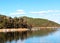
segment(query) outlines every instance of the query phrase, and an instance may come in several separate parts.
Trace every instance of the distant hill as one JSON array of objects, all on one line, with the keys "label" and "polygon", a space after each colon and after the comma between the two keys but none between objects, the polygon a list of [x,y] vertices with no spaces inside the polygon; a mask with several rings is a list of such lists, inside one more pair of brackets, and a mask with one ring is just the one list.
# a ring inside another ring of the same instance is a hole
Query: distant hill
[{"label": "distant hill", "polygon": [[30,26],[39,27],[59,27],[60,25],[60,24],[57,23],[46,19],[38,18],[33,18],[24,16],[22,17],[14,17],[14,18],[3,15],[0,14],[0,28],[18,28]]},{"label": "distant hill", "polygon": [[51,21],[47,19],[37,18],[33,18],[24,16],[22,17],[27,19],[27,23],[29,24],[33,24],[31,25],[38,27],[36,26],[41,27],[60,27],[60,24],[57,23],[53,21]]}]

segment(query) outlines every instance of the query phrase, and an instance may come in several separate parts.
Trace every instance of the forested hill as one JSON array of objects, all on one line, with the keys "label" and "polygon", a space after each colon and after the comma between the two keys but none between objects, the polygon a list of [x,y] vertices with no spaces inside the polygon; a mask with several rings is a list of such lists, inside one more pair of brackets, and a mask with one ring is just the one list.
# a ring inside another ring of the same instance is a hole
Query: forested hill
[{"label": "forested hill", "polygon": [[30,25],[35,27],[39,26],[37,27],[59,27],[60,25],[60,24],[56,23],[52,21],[50,21],[46,19],[37,18],[25,17],[27,16],[19,17],[14,17],[14,18],[3,15],[0,15],[0,28],[20,28],[25,26],[22,25],[27,25],[24,27],[26,27]]},{"label": "forested hill", "polygon": [[38,27],[36,26],[41,27],[60,27],[60,24],[57,23],[53,21],[51,21],[47,19],[38,18],[34,18],[23,16],[25,17],[22,17],[27,19],[27,23],[29,24],[33,24],[31,25]]}]

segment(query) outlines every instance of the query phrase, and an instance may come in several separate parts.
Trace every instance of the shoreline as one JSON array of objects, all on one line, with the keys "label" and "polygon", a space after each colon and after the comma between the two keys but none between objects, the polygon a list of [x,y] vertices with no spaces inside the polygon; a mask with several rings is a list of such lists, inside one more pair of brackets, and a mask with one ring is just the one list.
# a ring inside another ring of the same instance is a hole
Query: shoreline
[{"label": "shoreline", "polygon": [[[38,27],[39,28],[60,28],[60,27]],[[36,28],[37,28],[37,27],[36,27]]]},{"label": "shoreline", "polygon": [[24,29],[20,28],[18,29],[14,28],[12,29],[0,29],[0,32],[17,32],[15,31],[19,32],[28,31],[30,29],[22,28]]},{"label": "shoreline", "polygon": [[[11,28],[8,28],[4,29],[0,29],[0,32],[17,32],[15,31],[20,32],[29,31],[31,29],[25,28],[13,28],[9,29]],[[38,30],[43,29],[54,28],[52,29],[56,28],[54,29],[59,28],[60,28],[60,27],[32,27],[32,30],[37,29]]]}]

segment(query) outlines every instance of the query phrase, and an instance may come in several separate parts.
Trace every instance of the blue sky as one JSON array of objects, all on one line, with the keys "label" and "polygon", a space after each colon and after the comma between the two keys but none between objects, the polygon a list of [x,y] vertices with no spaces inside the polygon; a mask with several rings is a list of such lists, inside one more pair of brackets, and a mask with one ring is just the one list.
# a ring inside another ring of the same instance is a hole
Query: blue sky
[{"label": "blue sky", "polygon": [[60,0],[0,0],[0,14],[1,14],[13,17],[18,16],[16,17],[22,16],[26,16],[36,18],[41,18],[48,19],[54,21],[58,23],[60,23],[60,16],[59,18],[60,14]]}]

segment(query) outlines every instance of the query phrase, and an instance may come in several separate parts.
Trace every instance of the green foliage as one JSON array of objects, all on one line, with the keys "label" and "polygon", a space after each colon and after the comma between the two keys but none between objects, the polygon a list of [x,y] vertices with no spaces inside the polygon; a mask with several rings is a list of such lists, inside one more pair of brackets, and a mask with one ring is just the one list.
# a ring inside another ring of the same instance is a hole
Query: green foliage
[{"label": "green foliage", "polygon": [[30,24],[32,24],[32,26],[37,27],[60,27],[60,24],[57,23],[49,20],[48,19],[36,18],[24,17],[27,19],[27,23]]},{"label": "green foliage", "polygon": [[27,27],[31,26],[38,27],[36,26],[41,27],[47,27],[51,26],[49,27],[53,26],[51,27],[56,26],[60,26],[60,24],[58,24],[52,21],[47,20],[47,19],[35,18],[25,17],[27,16],[19,17],[14,17],[14,18],[3,15],[0,15],[0,28],[20,28],[25,27],[29,26]]},{"label": "green foliage", "polygon": [[[17,18],[17,17],[12,18],[12,17],[4,16],[4,15],[0,15],[0,28],[23,28],[24,26],[27,27],[27,23],[26,23],[27,21],[24,20],[24,18]],[[23,26],[23,25],[25,25]]]}]

